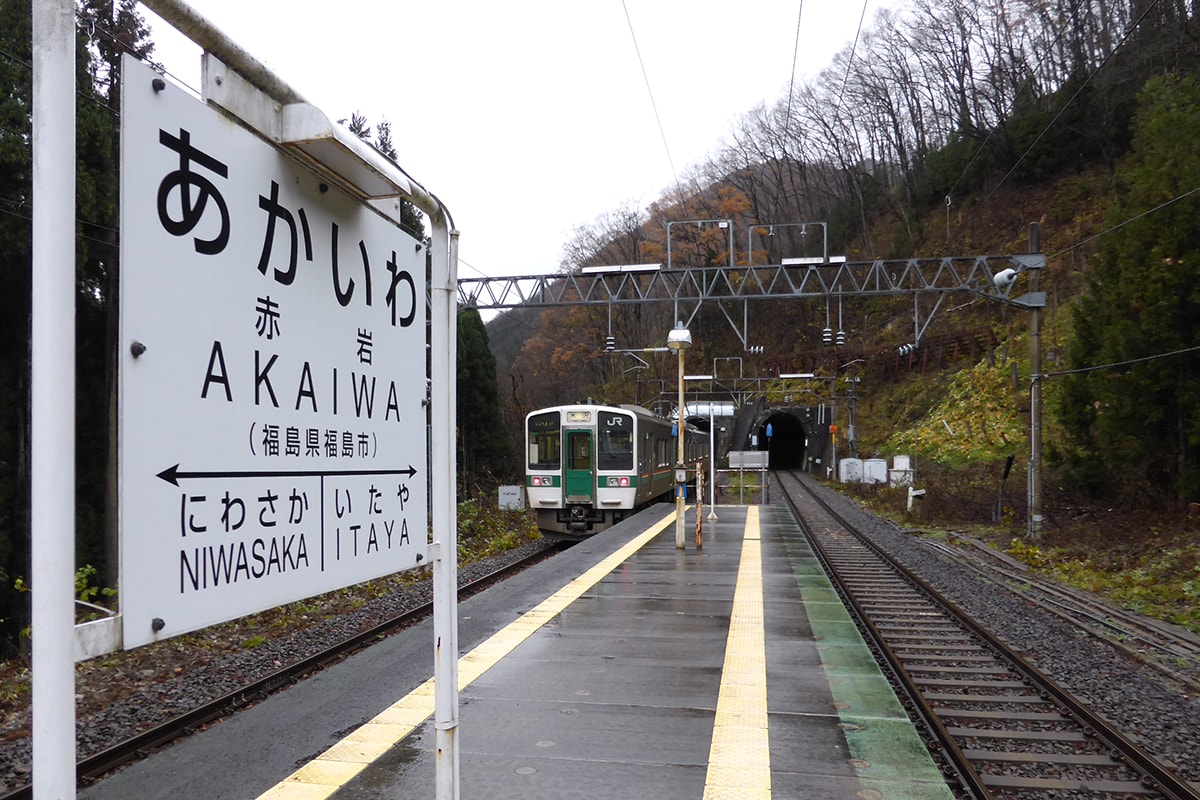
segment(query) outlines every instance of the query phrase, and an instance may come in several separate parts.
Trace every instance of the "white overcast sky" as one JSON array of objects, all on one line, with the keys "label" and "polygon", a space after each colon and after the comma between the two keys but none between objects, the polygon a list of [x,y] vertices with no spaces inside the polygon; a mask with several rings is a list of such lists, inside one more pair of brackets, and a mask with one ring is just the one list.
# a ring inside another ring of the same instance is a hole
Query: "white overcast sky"
[{"label": "white overcast sky", "polygon": [[[555,273],[572,230],[631,200],[642,208],[659,197],[685,171],[715,149],[743,112],[785,96],[794,71],[797,84],[815,77],[854,37],[864,8],[860,0],[806,0],[767,0],[424,0],[289,0],[193,0],[190,5],[334,120],[362,112],[372,122],[390,120],[401,166],[447,205],[460,232],[460,277]],[[193,88],[199,84],[199,51],[144,7],[156,46],[155,59]],[[882,0],[868,0],[865,28]]]}]

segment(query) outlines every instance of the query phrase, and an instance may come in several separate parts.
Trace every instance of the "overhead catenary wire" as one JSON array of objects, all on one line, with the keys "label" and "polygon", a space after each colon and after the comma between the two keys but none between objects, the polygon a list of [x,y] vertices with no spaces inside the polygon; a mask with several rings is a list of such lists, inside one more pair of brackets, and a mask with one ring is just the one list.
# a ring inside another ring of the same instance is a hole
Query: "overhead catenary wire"
[{"label": "overhead catenary wire", "polygon": [[6,208],[0,207],[0,214],[4,214],[30,223],[32,219],[31,213],[33,212],[25,213],[19,210],[13,210]]},{"label": "overhead catenary wire", "polygon": [[870,0],[864,0],[863,5],[850,54],[848,58],[846,68],[835,105],[835,108],[840,109],[845,90],[847,85],[850,72],[854,60],[861,34],[863,24],[868,5]]},{"label": "overhead catenary wire", "polygon": [[1120,49],[1138,27],[1143,19],[1159,4],[1160,0],[1153,0],[1132,25],[1127,29],[1119,42],[1110,50],[1096,67],[1080,85],[1072,96],[1030,144],[1001,180],[984,199],[984,203],[990,200],[1021,163],[1032,151],[1045,135],[1057,122],[1098,73]]},{"label": "overhead catenary wire", "polygon": [[[0,213],[26,221],[32,221],[32,204],[30,198],[19,201],[7,198],[0,198],[0,202],[12,208],[0,208]],[[100,99],[97,95],[87,93],[81,88],[76,88],[76,97],[87,101],[119,118],[119,112]],[[76,224],[113,234],[119,233],[111,226],[76,216]],[[0,49],[0,57],[22,67],[32,70],[33,66],[31,62],[5,49]],[[79,239],[109,246],[112,242],[102,240],[81,231],[76,235]],[[118,45],[124,47],[122,42],[108,35]]]},{"label": "overhead catenary wire", "polygon": [[1129,224],[1152,214],[1174,203],[1200,192],[1200,186],[1184,193],[1120,223],[1080,241],[1075,244],[1051,254],[1047,258],[1052,258],[1063,255],[1088,243],[1117,230]]},{"label": "overhead catenary wire", "polygon": [[27,68],[32,69],[32,63],[21,57],[13,54],[3,49],[0,49],[0,56]]},{"label": "overhead catenary wire", "polygon": [[[953,197],[958,187],[966,176],[971,167],[982,153],[991,139],[998,129],[998,125],[992,125],[982,143],[980,143],[960,175],[947,194],[948,197]],[[1008,104],[1005,113],[1010,114],[1022,92],[1033,83],[1033,72],[1031,72],[1014,93],[1012,99]],[[1068,27],[1065,23],[1045,51],[1044,58],[1036,63],[1039,70],[1044,60],[1067,32]],[[1070,9],[1071,18],[1073,18],[1077,7],[1085,0],[1075,0]]]},{"label": "overhead catenary wire", "polygon": [[[0,202],[5,202],[16,207],[17,211],[0,206],[0,214],[18,219],[27,222],[32,222],[32,210],[26,205],[0,199]],[[115,245],[112,241],[101,239],[83,232],[76,232],[76,240],[87,241],[100,245],[109,246]],[[76,218],[76,222],[110,232],[111,228]]]},{"label": "overhead catenary wire", "polygon": [[477,273],[482,277],[488,277],[487,274],[480,269],[467,262],[460,256],[458,259],[458,264],[461,266],[465,266],[470,269]]},{"label": "overhead catenary wire", "polygon": [[803,5],[803,0],[800,1],[798,11],[792,63],[787,96],[787,101],[784,120],[790,120],[791,103],[794,89],[794,84],[796,65],[798,59],[799,43]]},{"label": "overhead catenary wire", "polygon": [[622,7],[624,11],[633,44],[644,79],[657,125],[659,129],[669,166],[676,185],[678,185],[679,181],[667,139],[657,107],[648,74],[641,53],[632,21],[625,0],[622,0]]},{"label": "overhead catenary wire", "polygon": [[[92,34],[102,36],[119,49],[145,63],[161,75],[171,78],[175,84],[185,89],[196,97],[200,97],[202,93],[199,88],[193,86],[180,76],[166,69],[165,65],[144,54],[138,52],[130,46],[130,44],[114,36],[112,32],[102,27],[97,28],[93,25],[91,29]],[[77,18],[86,21],[82,14],[77,14]],[[114,108],[113,113],[119,113]]]},{"label": "overhead catenary wire", "polygon": [[1106,364],[1045,373],[1037,377],[1045,378],[1084,373],[1093,371],[1116,368],[1180,355],[1192,352],[1200,351],[1200,345],[1172,351]]},{"label": "overhead catenary wire", "polygon": [[[119,118],[119,112],[104,102],[96,94],[87,94],[82,89],[76,88],[76,96],[108,111],[115,116]],[[0,57],[25,68],[32,70],[32,64],[24,59],[5,50],[0,49]]]}]

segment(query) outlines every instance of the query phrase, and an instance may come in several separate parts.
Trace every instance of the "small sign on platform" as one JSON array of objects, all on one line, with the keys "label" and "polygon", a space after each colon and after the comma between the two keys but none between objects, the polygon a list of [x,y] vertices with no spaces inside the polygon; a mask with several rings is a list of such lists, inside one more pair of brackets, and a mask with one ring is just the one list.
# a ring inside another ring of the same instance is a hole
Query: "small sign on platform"
[{"label": "small sign on platform", "polygon": [[519,510],[525,508],[525,504],[524,491],[523,487],[514,485],[500,486],[498,492],[499,508],[507,510]]},{"label": "small sign on platform", "polygon": [[730,451],[728,455],[729,459],[729,467],[732,469],[766,469],[769,465],[769,451],[752,450],[750,451]]}]

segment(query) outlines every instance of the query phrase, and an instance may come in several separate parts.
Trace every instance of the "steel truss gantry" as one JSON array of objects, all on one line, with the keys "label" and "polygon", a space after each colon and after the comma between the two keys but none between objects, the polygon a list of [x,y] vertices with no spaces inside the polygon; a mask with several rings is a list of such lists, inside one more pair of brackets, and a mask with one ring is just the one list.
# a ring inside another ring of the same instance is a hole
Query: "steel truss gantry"
[{"label": "steel truss gantry", "polygon": [[[1045,254],[1029,254],[851,262],[736,266],[577,273],[500,277],[458,278],[458,306],[484,310],[593,304],[602,305],[673,302],[676,310],[674,318],[688,324],[705,302],[716,302],[744,344],[748,345],[748,309],[750,300],[824,299],[913,294],[915,341],[925,332],[920,319],[920,298],[936,295],[934,306],[926,312],[926,326],[947,294],[961,292],[1026,308],[1036,298],[1008,298],[1014,282],[997,280],[997,275],[1007,269],[1016,273],[1045,268]],[[741,329],[729,313],[738,303],[743,307]],[[686,316],[679,313],[681,305],[692,306]]]}]

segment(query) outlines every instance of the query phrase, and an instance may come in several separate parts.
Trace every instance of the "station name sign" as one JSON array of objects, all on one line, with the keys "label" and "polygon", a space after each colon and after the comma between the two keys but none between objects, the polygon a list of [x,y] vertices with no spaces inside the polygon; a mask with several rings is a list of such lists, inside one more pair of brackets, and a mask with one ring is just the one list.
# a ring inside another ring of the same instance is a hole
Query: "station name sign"
[{"label": "station name sign", "polygon": [[119,415],[119,502],[123,643],[132,647],[416,566],[427,548],[426,362],[425,247],[413,235],[299,165],[270,143],[170,83],[134,59],[123,63]]}]

